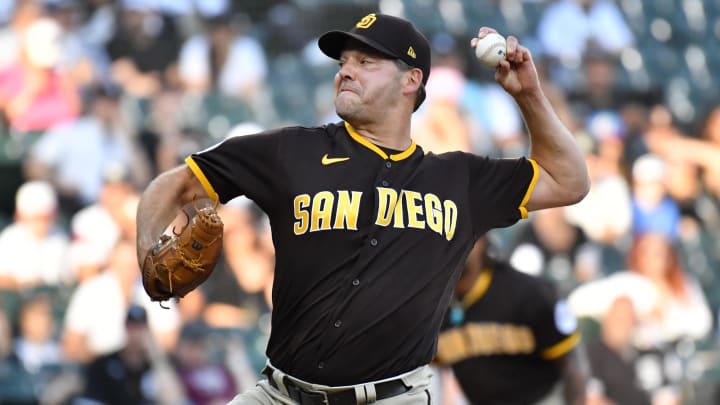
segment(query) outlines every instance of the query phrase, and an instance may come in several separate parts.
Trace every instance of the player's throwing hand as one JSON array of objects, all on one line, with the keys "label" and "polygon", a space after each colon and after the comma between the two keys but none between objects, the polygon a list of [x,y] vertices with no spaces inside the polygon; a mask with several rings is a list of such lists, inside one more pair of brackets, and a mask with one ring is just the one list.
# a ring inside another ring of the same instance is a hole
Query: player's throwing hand
[{"label": "player's throwing hand", "polygon": [[[506,58],[500,61],[495,74],[496,81],[510,94],[515,97],[530,94],[539,89],[540,85],[537,72],[530,52],[527,47],[521,45],[515,36],[510,35],[506,39]],[[495,29],[488,27],[481,27],[476,38],[471,39],[471,47],[475,48],[479,39],[483,38],[489,34],[497,32]]]}]

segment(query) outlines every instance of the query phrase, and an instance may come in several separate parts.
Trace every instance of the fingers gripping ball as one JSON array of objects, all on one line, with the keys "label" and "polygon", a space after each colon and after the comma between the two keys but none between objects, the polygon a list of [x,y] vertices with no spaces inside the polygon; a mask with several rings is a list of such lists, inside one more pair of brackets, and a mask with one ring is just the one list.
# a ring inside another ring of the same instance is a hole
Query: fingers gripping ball
[{"label": "fingers gripping ball", "polygon": [[506,40],[502,35],[493,32],[480,39],[478,39],[475,50],[476,56],[479,62],[483,65],[492,68],[494,68],[498,66],[501,60],[506,58]]},{"label": "fingers gripping ball", "polygon": [[174,297],[181,298],[204,282],[211,274],[218,260],[222,247],[223,224],[216,210],[217,205],[210,207],[198,208],[193,200],[193,206],[195,214],[185,227],[177,234],[173,228],[173,235],[163,235],[146,255],[142,272],[143,285],[148,296],[154,301],[164,301]]}]

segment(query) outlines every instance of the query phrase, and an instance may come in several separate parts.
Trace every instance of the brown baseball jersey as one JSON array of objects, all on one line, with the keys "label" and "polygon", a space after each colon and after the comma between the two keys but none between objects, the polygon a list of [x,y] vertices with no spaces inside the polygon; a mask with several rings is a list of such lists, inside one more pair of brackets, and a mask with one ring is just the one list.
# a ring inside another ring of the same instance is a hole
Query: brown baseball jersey
[{"label": "brown baseball jersey", "polygon": [[526,159],[493,159],[460,152],[427,155],[414,142],[404,151],[385,150],[360,136],[348,123],[341,123],[315,127],[289,127],[241,137],[233,137],[185,159],[210,196],[217,196],[222,203],[242,194],[253,200],[269,216],[276,253],[272,323],[267,355],[273,365],[291,375],[309,382],[330,385],[348,385],[391,377],[429,363],[434,356],[439,329],[457,277],[475,240],[489,229],[511,225],[527,215],[526,204],[539,173],[534,161]]}]

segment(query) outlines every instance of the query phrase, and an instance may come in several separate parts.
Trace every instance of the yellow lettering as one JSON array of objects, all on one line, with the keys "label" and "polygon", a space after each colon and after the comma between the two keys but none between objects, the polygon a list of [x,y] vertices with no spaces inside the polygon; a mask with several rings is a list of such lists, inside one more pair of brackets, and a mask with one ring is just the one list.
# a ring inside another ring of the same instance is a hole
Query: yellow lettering
[{"label": "yellow lettering", "polygon": [[422,204],[418,204],[417,202],[422,200],[422,196],[420,193],[413,191],[404,191],[405,198],[408,214],[408,228],[425,229],[425,222],[417,218],[423,215],[423,209]]},{"label": "yellow lettering", "polygon": [[425,215],[427,224],[430,229],[439,234],[442,234],[443,230],[443,225],[442,204],[440,200],[436,195],[432,194],[426,194],[424,199],[425,205]]},{"label": "yellow lettering", "polygon": [[446,238],[449,242],[454,236],[457,224],[458,209],[456,205],[453,201],[449,200],[444,200],[444,230]]},{"label": "yellow lettering", "polygon": [[515,328],[511,325],[504,325],[500,327],[500,341],[501,349],[502,353],[509,354],[517,354],[519,351],[519,342],[517,338]]},{"label": "yellow lettering", "polygon": [[378,193],[378,208],[377,217],[375,223],[380,226],[388,226],[392,218],[392,214],[395,206],[397,205],[398,195],[394,189],[378,187],[377,189]]},{"label": "yellow lettering", "polygon": [[353,190],[351,198],[349,192],[345,190],[339,191],[336,212],[336,216],[334,225],[334,229],[344,229],[357,230],[357,223],[360,203],[362,192],[354,191]]},{"label": "yellow lettering", "polygon": [[330,224],[331,224],[332,210],[334,203],[334,196],[331,192],[323,191],[318,193],[313,197],[312,206],[312,217],[310,232],[322,230],[327,230],[331,229]]},{"label": "yellow lettering", "polygon": [[395,205],[393,214],[394,220],[393,227],[398,228],[405,228],[404,221],[404,209],[403,196],[406,192],[406,190],[402,190],[399,197],[398,197],[396,205]]},{"label": "yellow lettering", "polygon": [[452,364],[472,357],[508,354],[531,353],[535,350],[535,341],[530,328],[518,325],[490,323],[468,323],[461,327],[444,331],[439,337],[438,344],[437,359],[444,364]]},{"label": "yellow lettering", "polygon": [[534,336],[530,328],[524,327],[519,327],[519,339],[521,346],[521,351],[525,353],[532,353],[535,349],[536,346]]},{"label": "yellow lettering", "polygon": [[294,224],[294,234],[299,235],[306,233],[308,228],[309,218],[309,214],[306,209],[310,203],[310,196],[307,194],[303,194],[295,197],[294,202],[294,215],[297,220]]},{"label": "yellow lettering", "polygon": [[469,357],[468,348],[466,344],[466,340],[464,334],[464,330],[460,328],[450,329],[440,334],[438,341],[438,347],[436,356],[437,360],[443,364],[451,364],[465,359]]}]

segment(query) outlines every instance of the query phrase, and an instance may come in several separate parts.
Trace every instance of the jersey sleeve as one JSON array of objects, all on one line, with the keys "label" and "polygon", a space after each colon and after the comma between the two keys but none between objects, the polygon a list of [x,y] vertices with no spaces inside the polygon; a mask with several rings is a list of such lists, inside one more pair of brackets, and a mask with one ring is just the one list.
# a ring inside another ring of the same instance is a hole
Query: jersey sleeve
[{"label": "jersey sleeve", "polygon": [[510,159],[493,159],[485,157],[472,156],[469,162],[470,175],[469,190],[470,200],[474,214],[473,221],[476,233],[481,234],[492,228],[504,227],[512,225],[522,218],[527,218],[528,213],[525,206],[534,188],[539,174],[537,165],[534,160],[524,158]]},{"label": "jersey sleeve", "polygon": [[538,354],[544,359],[551,360],[561,358],[573,349],[580,342],[580,335],[577,329],[577,321],[565,299],[557,299],[554,288],[546,283],[538,286],[534,290],[536,295],[534,304],[530,307],[537,311],[531,318],[537,320],[532,327],[536,342]]},{"label": "jersey sleeve", "polygon": [[253,200],[261,206],[271,200],[274,191],[277,187],[278,175],[278,167],[282,130],[274,130],[257,134],[233,137],[227,139],[207,149],[189,156],[184,160],[202,184],[209,196],[218,198],[220,202],[224,203],[240,195],[244,195]]}]

